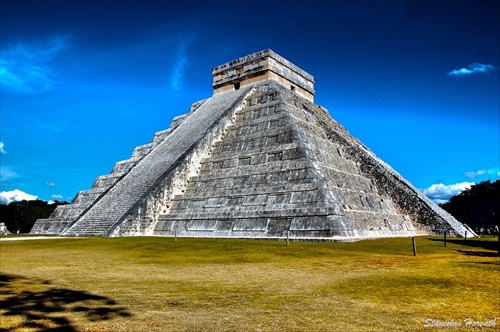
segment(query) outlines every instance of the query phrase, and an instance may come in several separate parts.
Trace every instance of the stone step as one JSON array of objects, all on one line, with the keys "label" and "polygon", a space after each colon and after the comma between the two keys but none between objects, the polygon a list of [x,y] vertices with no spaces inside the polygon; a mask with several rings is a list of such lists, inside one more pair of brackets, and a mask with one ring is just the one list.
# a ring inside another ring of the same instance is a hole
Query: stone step
[{"label": "stone step", "polygon": [[261,218],[278,217],[301,216],[318,216],[343,215],[343,212],[337,208],[326,205],[322,206],[319,204],[280,204],[282,205],[277,204],[274,208],[265,210],[260,208],[249,209],[239,206],[208,209],[201,209],[171,210],[166,214],[160,214],[160,220],[173,220],[180,219],[195,220],[216,219]]},{"label": "stone step", "polygon": [[287,193],[314,190],[324,187],[324,183],[303,182],[290,184],[291,183],[276,184],[263,187],[263,186],[257,183],[254,185],[251,184],[240,187],[236,186],[232,186],[217,188],[201,182],[199,187],[195,184],[184,193],[175,198],[181,200],[189,200],[203,198],[215,198],[237,196],[249,196]]}]

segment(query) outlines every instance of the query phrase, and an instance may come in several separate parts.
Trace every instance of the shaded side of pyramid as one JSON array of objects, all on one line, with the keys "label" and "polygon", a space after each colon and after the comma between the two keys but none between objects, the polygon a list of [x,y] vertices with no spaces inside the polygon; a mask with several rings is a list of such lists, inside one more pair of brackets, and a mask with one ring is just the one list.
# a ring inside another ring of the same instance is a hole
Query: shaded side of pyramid
[{"label": "shaded side of pyramid", "polygon": [[66,225],[59,222],[61,213],[56,210],[50,219],[38,221],[32,232],[42,228],[55,229],[62,235],[128,236],[146,235],[253,238],[281,238],[286,236],[305,239],[354,240],[365,238],[420,235],[445,230],[461,235],[474,233],[437,206],[344,129],[323,107],[314,104],[314,77],[270,50],[265,50],[214,68],[214,96],[200,103],[129,167],[82,208],[78,200],[60,210],[67,214]]}]

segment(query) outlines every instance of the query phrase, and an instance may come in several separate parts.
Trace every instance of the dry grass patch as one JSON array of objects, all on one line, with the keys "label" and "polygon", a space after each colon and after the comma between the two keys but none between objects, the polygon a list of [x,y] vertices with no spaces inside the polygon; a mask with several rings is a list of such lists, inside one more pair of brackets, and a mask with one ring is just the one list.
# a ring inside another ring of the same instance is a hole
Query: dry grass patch
[{"label": "dry grass patch", "polygon": [[[276,241],[195,239],[179,238],[175,243],[172,238],[143,237],[110,239],[94,238],[1,242],[1,282],[0,307],[2,318],[0,330],[41,331],[59,328],[65,331],[302,331],[423,331],[426,319],[463,322],[466,318],[482,321],[500,317],[498,296],[499,260],[492,249],[496,246],[493,238],[472,241],[450,240],[446,249],[439,237],[417,238],[418,256],[413,258],[410,238],[386,239],[348,243],[291,242],[290,247]],[[495,330],[488,326],[474,330]]]}]

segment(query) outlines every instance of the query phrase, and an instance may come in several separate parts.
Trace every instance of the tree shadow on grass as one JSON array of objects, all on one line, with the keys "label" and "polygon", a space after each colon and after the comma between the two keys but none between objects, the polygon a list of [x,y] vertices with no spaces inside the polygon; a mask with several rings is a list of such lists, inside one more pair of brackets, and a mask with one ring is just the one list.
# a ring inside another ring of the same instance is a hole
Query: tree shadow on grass
[{"label": "tree shadow on grass", "polygon": [[[489,250],[489,251],[470,250],[456,249],[457,252],[470,256],[491,257],[498,257],[498,241],[486,241],[478,239],[467,239],[469,240],[461,239],[447,239],[447,243],[450,243],[472,248],[482,249]],[[444,238],[433,238],[431,241],[444,242]]]},{"label": "tree shadow on grass", "polygon": [[[457,239],[453,238],[455,239],[447,239],[447,243],[451,243],[469,247],[480,248],[496,251],[498,247],[498,241],[487,241],[476,239]],[[440,242],[444,242],[444,238],[433,238],[430,240]]]},{"label": "tree shadow on grass", "polygon": [[[20,330],[25,329],[36,331],[78,331],[70,317],[78,314],[86,321],[93,322],[112,319],[118,317],[131,317],[130,313],[123,307],[118,306],[116,302],[110,298],[72,289],[50,287],[44,290],[33,291],[27,290],[16,292],[14,287],[24,284],[34,285],[38,289],[43,285],[50,285],[50,282],[30,279],[21,276],[9,275],[0,273],[0,310],[4,317],[12,316],[21,321],[16,328]],[[0,332],[14,330],[11,328],[0,327]]]},{"label": "tree shadow on grass", "polygon": [[489,257],[498,257],[498,253],[495,251],[496,252],[479,251],[461,250],[456,250],[456,251],[469,256]]}]

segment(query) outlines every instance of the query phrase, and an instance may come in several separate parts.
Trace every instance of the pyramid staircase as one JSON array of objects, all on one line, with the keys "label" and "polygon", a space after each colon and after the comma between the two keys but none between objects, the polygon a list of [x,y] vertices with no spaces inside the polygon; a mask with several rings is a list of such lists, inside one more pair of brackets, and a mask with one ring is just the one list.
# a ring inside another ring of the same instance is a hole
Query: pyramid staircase
[{"label": "pyramid staircase", "polygon": [[210,119],[219,117],[235,103],[245,91],[241,91],[225,94],[209,99],[199,107],[198,111],[194,112],[187,116],[181,124],[145,155],[113,186],[80,217],[62,231],[61,235],[105,236],[114,224],[119,223],[135,205],[161,177],[172,169],[183,155],[187,151],[205,134],[211,124]]},{"label": "pyramid staircase", "polygon": [[38,219],[30,232],[36,234],[57,234],[61,232],[85,213],[97,201],[102,197],[140,161],[165,139],[185,120],[187,116],[195,111],[206,101],[202,100],[193,104],[188,114],[181,115],[174,118],[169,128],[155,133],[150,143],[136,147],[129,159],[117,162],[112,169],[110,174],[97,177],[90,190],[80,190],[76,196],[69,205],[58,205],[49,218],[45,219]]}]

